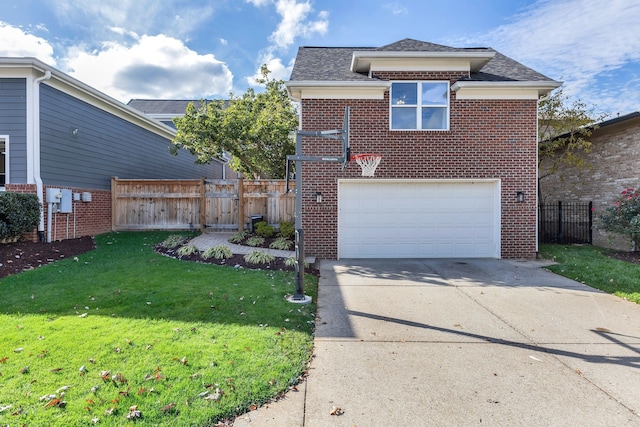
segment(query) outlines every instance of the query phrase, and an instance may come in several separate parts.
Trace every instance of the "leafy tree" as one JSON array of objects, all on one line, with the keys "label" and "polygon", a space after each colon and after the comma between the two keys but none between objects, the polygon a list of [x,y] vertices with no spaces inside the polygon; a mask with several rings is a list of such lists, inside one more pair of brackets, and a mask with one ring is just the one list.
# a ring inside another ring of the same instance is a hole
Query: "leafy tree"
[{"label": "leafy tree", "polygon": [[640,243],[640,189],[627,188],[621,192],[621,195],[614,201],[613,206],[607,207],[605,213],[599,217],[600,227],[607,231],[629,236],[631,239],[633,251],[637,251]]},{"label": "leafy tree", "polygon": [[581,101],[577,100],[569,103],[562,86],[539,101],[538,114],[538,153],[539,181],[556,173],[561,166],[570,166],[581,168],[588,166],[582,154],[590,151],[592,144],[589,139],[593,132],[597,127],[596,123],[604,119],[604,115],[595,115],[593,108],[589,108]]},{"label": "leafy tree", "polygon": [[232,156],[230,166],[236,171],[250,177],[275,178],[284,178],[286,167],[286,156],[295,153],[295,143],[288,135],[298,127],[298,121],[295,109],[289,98],[283,80],[269,80],[269,70],[264,64],[261,68],[262,77],[257,82],[265,85],[265,92],[256,93],[251,87],[240,97],[231,96],[229,102],[219,101],[201,102],[199,106],[189,104],[184,117],[173,119],[178,131],[173,141],[172,153],[177,153],[178,148],[185,148],[197,157],[197,163],[208,163],[215,159],[221,159],[226,152]]}]

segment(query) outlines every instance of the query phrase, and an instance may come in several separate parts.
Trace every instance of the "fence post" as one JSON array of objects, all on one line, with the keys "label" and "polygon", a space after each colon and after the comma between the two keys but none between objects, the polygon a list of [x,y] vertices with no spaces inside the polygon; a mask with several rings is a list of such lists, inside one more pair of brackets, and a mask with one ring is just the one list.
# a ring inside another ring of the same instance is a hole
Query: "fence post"
[{"label": "fence post", "polygon": [[206,179],[207,178],[203,177],[200,182],[200,221],[200,232],[203,233],[206,229],[206,223],[205,225],[206,219]]},{"label": "fence post", "polygon": [[238,219],[237,217],[238,225],[238,231],[244,231],[244,190],[243,179],[239,176],[237,186],[238,208]]},{"label": "fence post", "polygon": [[112,227],[112,231],[116,231],[116,217],[117,211],[116,213],[117,205],[116,201],[117,193],[117,182],[118,178],[114,175],[111,179],[111,205]]},{"label": "fence post", "polygon": [[558,201],[558,228],[557,237],[556,239],[559,244],[563,244],[564,243],[563,234],[563,226],[562,222],[563,218],[562,205],[562,201]]},{"label": "fence post", "polygon": [[589,222],[588,234],[589,238],[589,244],[593,244],[593,238],[592,234],[593,230],[593,205],[592,201],[590,201],[588,206],[589,212],[588,214]]}]

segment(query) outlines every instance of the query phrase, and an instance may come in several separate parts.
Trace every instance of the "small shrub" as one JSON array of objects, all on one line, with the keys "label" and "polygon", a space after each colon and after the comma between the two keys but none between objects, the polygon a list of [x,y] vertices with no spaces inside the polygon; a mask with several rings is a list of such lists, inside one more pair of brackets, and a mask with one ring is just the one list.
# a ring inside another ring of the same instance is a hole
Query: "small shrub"
[{"label": "small shrub", "polygon": [[248,253],[244,257],[245,261],[251,264],[267,264],[275,260],[275,256],[271,254],[261,251],[256,250]]},{"label": "small shrub", "polygon": [[253,236],[248,239],[247,238],[246,244],[249,246],[256,247],[260,246],[264,244],[265,240],[263,237],[255,236]]},{"label": "small shrub", "polygon": [[290,240],[293,240],[295,236],[295,232],[294,223],[292,222],[281,222],[280,225],[279,234],[280,236]]},{"label": "small shrub", "polygon": [[213,258],[216,259],[224,259],[232,257],[233,255],[232,251],[225,245],[216,245],[218,246],[207,248],[201,256],[205,259]]},{"label": "small shrub", "polygon": [[271,226],[265,221],[260,221],[255,224],[255,233],[259,236],[266,238],[268,238],[273,237],[275,233],[275,229]]},{"label": "small shrub", "polygon": [[281,237],[276,238],[273,242],[268,246],[273,249],[288,250],[293,246],[293,242],[287,238]]},{"label": "small shrub", "polygon": [[[296,259],[297,258],[293,256],[285,259],[285,265],[291,267],[295,267]],[[305,259],[304,263],[304,267],[306,268],[310,266],[309,265],[307,261]]]},{"label": "small shrub", "polygon": [[633,252],[640,249],[640,189],[627,188],[621,192],[620,196],[614,201],[613,206],[606,207],[606,212],[599,218],[600,226],[604,230],[621,234],[626,235],[631,239]]},{"label": "small shrub", "polygon": [[0,240],[18,237],[25,233],[32,231],[37,225],[40,219],[41,206],[36,195],[32,194],[5,192],[0,192]]},{"label": "small shrub", "polygon": [[173,249],[184,244],[188,239],[186,236],[180,235],[169,235],[164,241],[160,243],[161,246],[168,249]]},{"label": "small shrub", "polygon": [[181,247],[176,251],[177,255],[182,256],[187,256],[195,254],[198,252],[198,248],[194,245],[186,245]]},{"label": "small shrub", "polygon": [[249,234],[248,231],[238,231],[233,235],[229,238],[229,242],[232,243],[240,243],[246,239]]}]

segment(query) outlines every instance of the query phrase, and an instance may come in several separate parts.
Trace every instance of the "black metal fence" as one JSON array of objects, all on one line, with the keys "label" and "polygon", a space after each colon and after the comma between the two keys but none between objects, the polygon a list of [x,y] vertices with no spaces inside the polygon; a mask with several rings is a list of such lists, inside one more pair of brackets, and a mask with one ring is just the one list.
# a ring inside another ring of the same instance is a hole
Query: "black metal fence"
[{"label": "black metal fence", "polygon": [[592,229],[593,223],[592,202],[586,203],[564,203],[560,201],[552,204],[539,204],[539,232],[538,234],[540,243],[551,243],[568,244],[585,243],[592,244]]}]

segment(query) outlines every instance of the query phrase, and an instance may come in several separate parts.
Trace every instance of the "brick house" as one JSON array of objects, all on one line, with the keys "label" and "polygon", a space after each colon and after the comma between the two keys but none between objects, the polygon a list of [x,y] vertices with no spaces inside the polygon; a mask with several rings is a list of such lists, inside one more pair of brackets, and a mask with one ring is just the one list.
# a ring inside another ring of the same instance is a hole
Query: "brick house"
[{"label": "brick house", "polygon": [[[582,155],[588,164],[583,169],[564,165],[554,174],[540,180],[540,188],[543,201],[549,203],[562,202],[593,202],[594,216],[593,245],[622,250],[630,250],[630,239],[622,236],[611,236],[597,227],[597,216],[605,212],[606,207],[611,205],[625,188],[640,188],[640,112],[636,111],[631,113],[601,122],[593,132],[590,138],[592,145],[590,152]],[[542,169],[547,165],[543,162]]]},{"label": "brick house", "polygon": [[[302,169],[302,220],[306,252],[325,259],[348,258],[412,258],[449,257],[534,258],[537,250],[537,104],[539,97],[558,87],[559,83],[489,48],[456,48],[408,39],[377,48],[331,47],[300,47],[287,86],[291,98],[300,103],[301,130],[328,130],[341,128],[346,105],[350,107],[350,145],[352,154],[379,153],[383,158],[373,178],[363,178],[359,167],[352,163],[345,168],[336,163],[304,162]],[[312,156],[340,156],[341,146],[334,140],[304,136],[302,154]]]},{"label": "brick house", "polygon": [[[0,191],[36,193],[43,207],[40,223],[32,238],[50,241],[108,232],[112,229],[111,178],[180,179],[221,178],[221,165],[195,165],[195,157],[184,151],[173,157],[168,149],[175,134],[174,129],[114,99],[34,58],[0,58]],[[49,217],[48,188],[62,190],[63,199]]]}]

